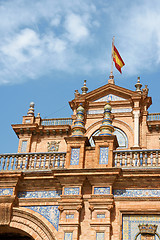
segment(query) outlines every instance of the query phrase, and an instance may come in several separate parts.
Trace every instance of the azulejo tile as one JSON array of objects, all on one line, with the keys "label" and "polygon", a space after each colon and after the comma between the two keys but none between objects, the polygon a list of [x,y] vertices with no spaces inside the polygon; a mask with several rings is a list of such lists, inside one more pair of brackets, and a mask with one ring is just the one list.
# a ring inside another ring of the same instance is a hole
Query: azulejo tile
[{"label": "azulejo tile", "polygon": [[114,190],[113,189],[113,193],[115,197],[160,197],[160,189],[121,189],[117,190],[118,189]]},{"label": "azulejo tile", "polygon": [[66,214],[66,219],[74,219],[74,214]]},{"label": "azulejo tile", "polygon": [[105,219],[105,214],[97,214],[97,218],[103,219],[104,217]]},{"label": "azulejo tile", "polygon": [[55,190],[51,191],[24,191],[18,192],[18,198],[59,198],[62,193],[62,191],[60,190]]},{"label": "azulejo tile", "polygon": [[[123,215],[123,220],[122,239],[125,240],[130,240],[135,239],[136,235],[140,232],[139,231],[138,225],[141,224],[151,224],[156,225],[158,226],[157,231],[158,234],[160,234],[160,215]],[[160,239],[156,236],[155,236],[154,240],[158,240]],[[136,239],[139,240],[141,239],[141,235],[140,234],[139,237]]]},{"label": "azulejo tile", "polygon": [[94,194],[97,195],[101,195],[110,194],[110,187],[94,187]]},{"label": "azulejo tile", "polygon": [[27,206],[24,208],[28,208],[40,214],[44,217],[54,226],[57,231],[58,231],[59,219],[59,213],[58,206]]},{"label": "azulejo tile", "polygon": [[0,191],[0,196],[9,195],[13,195],[13,188],[1,188]]},{"label": "azulejo tile", "polygon": [[71,156],[70,165],[79,165],[79,160],[80,148],[72,148],[71,151]]},{"label": "azulejo tile", "polygon": [[68,188],[64,188],[64,195],[79,195],[79,189],[80,191],[79,187],[66,187]]},{"label": "azulejo tile", "polygon": [[65,232],[64,236],[64,240],[72,240],[73,232]]},{"label": "azulejo tile", "polygon": [[104,240],[105,235],[104,232],[97,232],[96,235],[96,240]]},{"label": "azulejo tile", "polygon": [[99,163],[100,164],[108,164],[108,147],[100,147]]}]

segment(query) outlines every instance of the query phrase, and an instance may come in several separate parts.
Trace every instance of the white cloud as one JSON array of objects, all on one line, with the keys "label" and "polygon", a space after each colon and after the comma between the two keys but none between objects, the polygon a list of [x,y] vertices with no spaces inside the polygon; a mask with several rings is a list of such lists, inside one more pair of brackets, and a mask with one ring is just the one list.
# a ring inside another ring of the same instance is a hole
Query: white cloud
[{"label": "white cloud", "polygon": [[65,22],[65,28],[67,32],[67,36],[69,39],[70,40],[76,43],[84,39],[88,36],[89,36],[89,31],[86,24],[83,19],[83,15],[81,16],[77,15],[72,13],[73,14],[68,15]]},{"label": "white cloud", "polygon": [[0,24],[0,84],[10,84],[19,83],[29,80],[36,79],[51,72],[57,71],[73,73],[81,72],[93,74],[96,72],[109,74],[110,69],[111,41],[112,35],[116,36],[115,44],[120,52],[125,62],[125,72],[130,75],[139,74],[140,71],[152,71],[153,67],[160,65],[160,30],[159,32],[160,18],[159,12],[160,6],[160,2],[155,0],[151,1],[145,0],[128,1],[128,0],[121,1],[117,0],[113,1],[67,0],[44,0],[35,1],[15,0],[8,0],[0,2],[0,15],[2,20]]}]

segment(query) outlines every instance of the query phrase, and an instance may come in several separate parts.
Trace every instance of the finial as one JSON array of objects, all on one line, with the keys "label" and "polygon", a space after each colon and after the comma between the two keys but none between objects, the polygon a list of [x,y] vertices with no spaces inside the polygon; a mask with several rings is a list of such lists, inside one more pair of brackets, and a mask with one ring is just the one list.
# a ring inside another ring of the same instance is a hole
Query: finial
[{"label": "finial", "polygon": [[113,131],[114,133],[114,128],[112,124],[112,121],[110,116],[111,114],[111,110],[112,108],[109,101],[107,101],[106,105],[104,107],[104,117],[102,121],[102,124],[99,129],[100,131],[99,137],[100,136],[111,136],[112,134]]},{"label": "finial", "polygon": [[77,109],[76,119],[72,128],[72,137],[80,137],[85,135],[83,134],[87,131],[86,130],[84,126],[84,113],[85,109],[84,109],[82,104],[81,103]]},{"label": "finial", "polygon": [[136,91],[141,92],[142,83],[141,85],[140,81],[140,77],[139,76],[136,84],[135,83]]},{"label": "finial", "polygon": [[108,81],[108,83],[113,84],[115,84],[114,79],[113,72],[111,71]]},{"label": "finial", "polygon": [[79,90],[75,90],[75,94],[74,92],[75,96],[75,98],[78,98],[82,95],[77,91]]},{"label": "finial", "polygon": [[34,104],[35,106],[34,102],[31,102],[30,105],[30,107],[27,114],[29,116],[34,116]]},{"label": "finial", "polygon": [[40,117],[40,113],[39,114],[38,112],[37,117]]},{"label": "finial", "polygon": [[86,86],[86,80],[84,80],[84,84],[82,88],[81,87],[82,92],[82,95],[87,93],[88,89]]}]

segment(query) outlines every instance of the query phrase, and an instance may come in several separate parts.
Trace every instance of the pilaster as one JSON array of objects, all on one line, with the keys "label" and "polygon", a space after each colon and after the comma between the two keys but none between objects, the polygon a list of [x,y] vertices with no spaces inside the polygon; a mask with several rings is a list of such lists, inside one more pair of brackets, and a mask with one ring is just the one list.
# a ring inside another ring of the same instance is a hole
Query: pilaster
[{"label": "pilaster", "polygon": [[87,137],[66,137],[65,140],[67,144],[66,164],[66,168],[84,168],[85,156],[85,148],[88,144],[89,146],[89,142]]}]

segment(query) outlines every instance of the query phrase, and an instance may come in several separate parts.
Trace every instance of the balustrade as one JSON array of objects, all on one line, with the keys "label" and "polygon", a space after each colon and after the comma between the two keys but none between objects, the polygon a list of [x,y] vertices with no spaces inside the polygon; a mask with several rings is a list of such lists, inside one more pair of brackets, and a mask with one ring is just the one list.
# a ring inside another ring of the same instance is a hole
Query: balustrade
[{"label": "balustrade", "polygon": [[43,119],[41,123],[41,124],[45,126],[58,125],[72,125],[72,119],[70,118],[58,118],[56,119]]},{"label": "balustrade", "polygon": [[7,154],[0,154],[0,171],[20,170],[45,170],[55,168],[64,168],[65,166],[65,161],[66,153],[64,152],[52,152],[54,153],[49,152],[46,153],[27,153]]},{"label": "balustrade", "polygon": [[114,151],[114,163],[115,167],[129,167],[127,168],[136,167],[160,167],[160,149],[158,150],[126,150]]},{"label": "balustrade", "polygon": [[147,121],[156,121],[160,120],[160,113],[151,113],[153,114],[148,114],[147,119]]},{"label": "balustrade", "polygon": [[[47,152],[45,153],[27,153],[5,154],[0,154],[0,171],[11,171],[36,170],[43,170],[52,169],[65,168],[65,164],[66,154],[65,152]],[[128,168],[139,167],[146,167],[150,168],[155,167],[160,167],[160,149],[156,150],[146,150],[142,149],[144,150],[117,150],[113,151],[114,155],[114,167]]]}]

